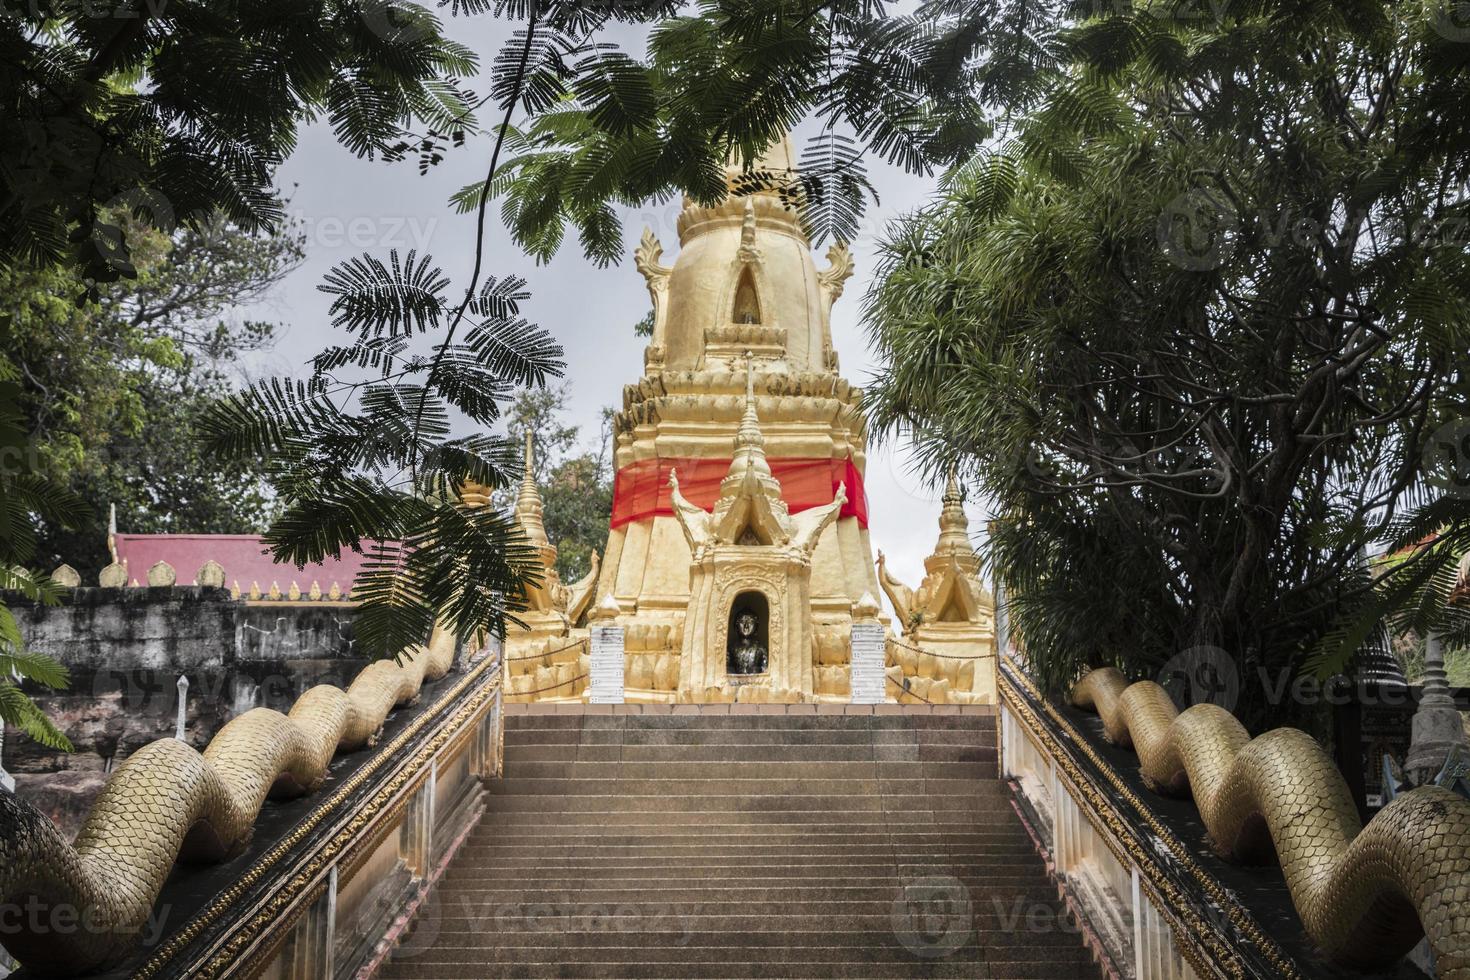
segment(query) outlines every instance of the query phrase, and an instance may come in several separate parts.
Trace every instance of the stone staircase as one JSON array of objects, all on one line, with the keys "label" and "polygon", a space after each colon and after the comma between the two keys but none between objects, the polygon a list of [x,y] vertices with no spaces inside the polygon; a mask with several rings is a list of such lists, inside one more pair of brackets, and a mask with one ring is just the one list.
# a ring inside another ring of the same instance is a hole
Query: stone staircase
[{"label": "stone staircase", "polygon": [[730,706],[596,709],[570,715],[531,705],[506,717],[505,778],[494,784],[488,812],[457,854],[414,927],[379,975],[397,978],[785,978],[930,977],[1081,978],[1099,975],[1075,927],[1067,917],[997,774],[995,719],[988,708],[940,714],[928,710],[836,709],[817,715],[811,706]]}]

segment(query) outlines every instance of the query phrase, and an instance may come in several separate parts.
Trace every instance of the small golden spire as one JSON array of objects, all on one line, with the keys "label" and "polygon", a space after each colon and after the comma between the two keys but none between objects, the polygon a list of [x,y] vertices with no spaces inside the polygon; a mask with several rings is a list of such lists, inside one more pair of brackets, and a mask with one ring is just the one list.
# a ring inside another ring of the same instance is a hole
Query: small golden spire
[{"label": "small golden spire", "polygon": [[781,501],[781,486],[772,473],[764,448],[764,438],[760,428],[754,389],[754,356],[748,349],[744,356],[746,364],[746,404],[734,441],[734,451],[729,470],[721,483],[720,497],[733,498],[739,496],[749,480],[753,480],[758,484],[760,493],[775,503]]},{"label": "small golden spire", "polygon": [[960,552],[967,555],[973,552],[968,533],[968,519],[963,506],[964,497],[959,487],[954,470],[950,469],[946,487],[942,499],[942,508],[939,520],[940,534],[936,550],[936,554]]},{"label": "small golden spire", "polygon": [[525,434],[524,463],[524,475],[515,508],[516,517],[525,529],[529,542],[538,545],[545,545],[549,544],[543,521],[543,504],[535,481],[534,464],[533,433],[528,429]]},{"label": "small golden spire", "polygon": [[746,372],[745,408],[737,432],[735,442],[735,454],[737,458],[743,455],[759,458],[758,468],[768,475],[769,467],[766,463],[764,453],[764,438],[759,426],[759,420],[754,392],[754,357],[751,351],[747,350],[744,355]]}]

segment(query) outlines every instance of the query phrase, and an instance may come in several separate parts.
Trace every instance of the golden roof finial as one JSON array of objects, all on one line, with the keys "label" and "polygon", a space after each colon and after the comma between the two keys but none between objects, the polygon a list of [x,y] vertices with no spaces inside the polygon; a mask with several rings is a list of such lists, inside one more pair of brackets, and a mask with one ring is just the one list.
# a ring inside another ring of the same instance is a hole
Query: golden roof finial
[{"label": "golden roof finial", "polygon": [[963,506],[964,496],[960,489],[954,469],[950,468],[946,486],[942,499],[942,508],[939,520],[940,534],[935,554],[958,552],[967,555],[973,553],[968,533],[968,519]]},{"label": "golden roof finial", "polygon": [[746,350],[744,354],[746,379],[745,406],[743,415],[737,431],[736,442],[736,456],[740,455],[740,450],[744,448],[755,448],[763,450],[764,440],[760,430],[754,390],[754,356],[750,350]]},{"label": "golden roof finial", "polygon": [[745,407],[734,441],[734,452],[730,467],[721,484],[721,497],[737,497],[747,479],[753,479],[760,487],[759,492],[776,502],[781,499],[780,485],[773,476],[764,448],[764,438],[760,428],[754,386],[754,356],[748,349],[744,355],[746,366],[746,384]]},{"label": "golden roof finial", "polygon": [[730,473],[744,470],[747,463],[761,477],[771,477],[771,472],[764,450],[764,438],[760,428],[754,389],[754,355],[749,349],[744,354],[746,377],[745,407],[735,438],[734,456]]},{"label": "golden roof finial", "polygon": [[526,429],[524,445],[524,473],[515,508],[516,517],[525,529],[528,538],[533,544],[542,545],[549,544],[543,521],[543,505],[535,479],[534,468],[534,438],[531,429]]}]

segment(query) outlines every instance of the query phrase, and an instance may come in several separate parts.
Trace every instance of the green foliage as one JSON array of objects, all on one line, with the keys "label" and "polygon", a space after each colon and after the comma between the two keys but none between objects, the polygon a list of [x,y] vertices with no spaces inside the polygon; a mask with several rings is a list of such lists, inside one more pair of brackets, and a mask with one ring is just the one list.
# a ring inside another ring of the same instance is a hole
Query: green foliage
[{"label": "green foliage", "polygon": [[558,549],[556,570],[564,582],[576,582],[590,570],[593,551],[600,552],[607,544],[613,485],[605,453],[581,453],[564,460],[552,469],[547,482],[541,489],[544,507],[543,519],[549,536]]},{"label": "green foliage", "polygon": [[[33,559],[39,526],[44,521],[65,525],[77,521],[86,510],[80,500],[32,471],[26,453],[26,433],[16,404],[18,391],[13,381],[0,379],[0,594],[15,592],[34,602],[57,604],[60,590],[47,576],[26,570],[25,566]],[[9,609],[0,603],[0,724],[11,724],[48,747],[71,751],[71,744],[18,686],[23,680],[52,689],[69,685],[67,670],[48,657],[25,651],[19,627]]]},{"label": "green foliage", "polygon": [[[363,256],[333,268],[320,289],[334,297],[330,313],[352,342],[322,352],[305,381],[268,379],[225,398],[205,413],[203,432],[208,448],[232,459],[263,458],[283,510],[265,536],[277,560],[305,564],[352,548],[370,559],[353,587],[360,604],[356,629],[375,656],[396,656],[427,639],[438,617],[466,641],[487,629],[502,633],[523,581],[534,575],[534,553],[505,512],[465,501],[466,480],[493,490],[509,486],[518,472],[516,445],[500,438],[452,435],[452,411],[484,427],[496,423],[513,387],[542,386],[561,371],[560,348],[519,315],[526,297],[523,280],[488,278],[458,307],[447,298],[448,279],[428,258],[393,253],[386,262]],[[438,329],[449,334],[426,355],[413,352],[412,341]],[[453,331],[463,320],[469,329],[457,340]]]},{"label": "green foliage", "polygon": [[[0,155],[10,163],[0,175],[0,264],[43,266],[66,262],[88,278],[80,291],[96,299],[95,285],[138,273],[127,228],[110,217],[118,208],[168,234],[181,225],[198,228],[219,214],[252,233],[280,226],[283,208],[274,186],[274,168],[294,149],[302,122],[326,118],[342,145],[359,156],[400,157],[415,150],[429,159],[439,153],[443,134],[474,128],[469,99],[458,81],[477,67],[471,51],[445,38],[433,13],[407,0],[337,0],[292,7],[269,4],[134,3],[130,0],[102,0],[82,5],[41,0],[9,9],[0,26]],[[417,124],[429,128],[423,137],[409,132]]]},{"label": "green foliage", "polygon": [[259,533],[273,509],[256,460],[225,464],[202,455],[195,429],[205,408],[234,385],[242,356],[271,344],[275,328],[268,323],[234,323],[225,317],[230,306],[259,298],[297,264],[302,242],[292,234],[252,235],[224,223],[197,232],[184,228],[167,237],[121,219],[134,246],[137,278],[100,286],[98,304],[79,305],[68,301],[70,275],[63,270],[0,270],[0,287],[8,301],[0,322],[0,358],[20,380],[19,406],[30,434],[28,449],[38,472],[91,504],[90,513],[70,528],[42,526],[34,560],[41,569],[69,563],[90,582],[106,559],[104,544],[108,504],[115,504],[128,532]]},{"label": "green foliage", "polygon": [[[1422,636],[1405,637],[1401,649],[1396,652],[1407,680],[1412,684],[1422,684],[1425,652],[1425,644]],[[1470,648],[1462,647],[1457,649],[1445,648],[1443,654],[1448,686],[1454,688],[1470,688]]]},{"label": "green foliage", "polygon": [[[622,254],[621,223],[609,205],[630,205],[682,192],[703,203],[717,203],[732,187],[725,177],[728,158],[746,164],[732,184],[737,195],[772,189],[801,214],[812,240],[852,240],[872,191],[865,162],[872,155],[917,174],[962,163],[993,131],[985,107],[1015,108],[1031,96],[1034,78],[1056,60],[1035,35],[1050,29],[1063,4],[925,2],[912,16],[894,17],[873,0],[794,4],[781,0],[705,0],[654,28],[642,60],[570,34],[545,38],[537,49],[535,98],[526,100],[536,116],[512,141],[515,157],[493,183],[469,185],[456,198],[465,203],[485,189],[502,201],[501,216],[516,241],[538,260],[550,259],[570,232],[578,235],[586,258],[603,265]],[[809,116],[821,127],[802,152],[797,173],[768,171],[753,166],[764,150]]]},{"label": "green foliage", "polygon": [[[1086,666],[1114,662],[1135,676],[1151,676],[1175,653],[1205,645],[1223,648],[1247,679],[1260,667],[1292,673],[1321,663],[1324,645],[1351,652],[1377,628],[1367,610],[1380,594],[1364,554],[1379,541],[1440,541],[1394,576],[1398,600],[1417,594],[1424,617],[1443,611],[1453,557],[1465,553],[1466,500],[1426,484],[1421,461],[1433,432],[1467,413],[1463,352],[1470,347],[1470,257],[1459,229],[1466,210],[1466,127],[1442,124],[1465,93],[1468,50],[1434,31],[1423,7],[1366,5],[1225,5],[1206,18],[1182,16],[1198,5],[1159,3],[1037,23],[1036,41],[1062,61],[1030,74],[1012,138],[949,173],[939,201],[893,228],[866,314],[885,365],[866,403],[875,431],[911,433],[933,474],[957,464],[996,504],[991,556],[1010,585],[1013,620],[1043,681],[1061,687]],[[1272,706],[1248,683],[1239,709],[1250,723],[1280,719],[1292,706]]]}]

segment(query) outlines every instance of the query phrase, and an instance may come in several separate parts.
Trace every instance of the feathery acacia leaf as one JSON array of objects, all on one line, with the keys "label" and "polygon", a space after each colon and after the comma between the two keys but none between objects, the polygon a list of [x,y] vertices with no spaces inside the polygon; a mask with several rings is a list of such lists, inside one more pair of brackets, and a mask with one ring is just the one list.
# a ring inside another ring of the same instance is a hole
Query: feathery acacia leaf
[{"label": "feathery acacia leaf", "polygon": [[401,263],[397,250],[392,250],[388,264],[367,253],[335,266],[326,276],[319,290],[335,297],[329,310],[334,325],[355,332],[371,331],[373,336],[385,333],[390,337],[424,331],[438,326],[445,311],[443,292],[449,281],[427,255],[417,262],[415,251],[410,251]]}]

